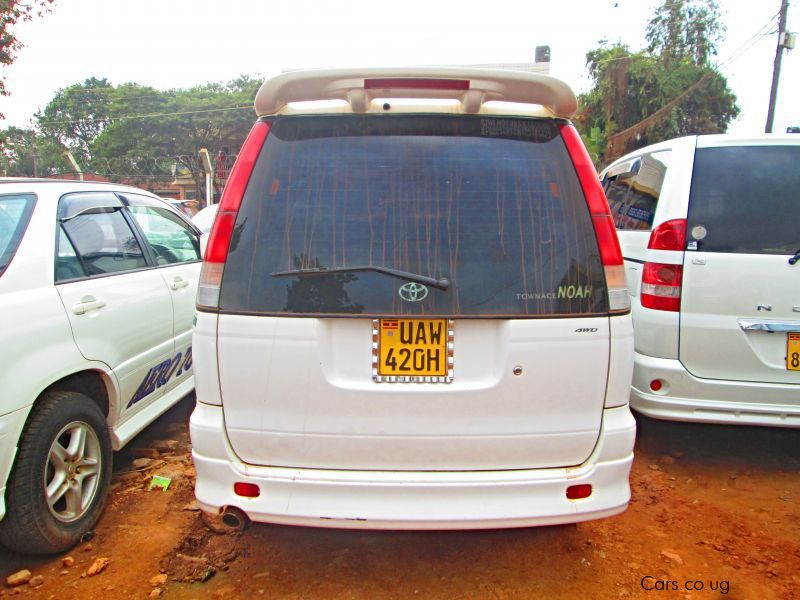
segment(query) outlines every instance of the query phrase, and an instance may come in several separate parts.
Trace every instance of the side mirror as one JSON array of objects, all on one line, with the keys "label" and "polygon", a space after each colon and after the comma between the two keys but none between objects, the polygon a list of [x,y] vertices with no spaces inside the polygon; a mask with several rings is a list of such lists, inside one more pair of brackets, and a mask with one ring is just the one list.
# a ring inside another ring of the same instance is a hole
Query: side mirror
[{"label": "side mirror", "polygon": [[209,235],[209,231],[201,234],[199,238],[201,258],[204,258],[208,241]]}]

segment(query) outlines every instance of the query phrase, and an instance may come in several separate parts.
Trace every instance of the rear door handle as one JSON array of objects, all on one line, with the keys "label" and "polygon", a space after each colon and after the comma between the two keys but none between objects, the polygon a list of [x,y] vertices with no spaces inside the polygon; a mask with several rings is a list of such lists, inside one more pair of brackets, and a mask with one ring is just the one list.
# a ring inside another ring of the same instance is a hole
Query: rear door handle
[{"label": "rear door handle", "polygon": [[755,331],[778,332],[789,332],[800,331],[800,321],[763,321],[747,319],[742,319],[737,322],[743,331]]},{"label": "rear door handle", "polygon": [[189,281],[185,280],[180,277],[176,277],[170,285],[170,289],[174,290],[178,290],[186,287],[189,285]]},{"label": "rear door handle", "polygon": [[98,310],[106,306],[106,302],[102,300],[97,300],[93,295],[88,295],[81,298],[80,302],[70,307],[74,315],[82,315],[92,310]]}]

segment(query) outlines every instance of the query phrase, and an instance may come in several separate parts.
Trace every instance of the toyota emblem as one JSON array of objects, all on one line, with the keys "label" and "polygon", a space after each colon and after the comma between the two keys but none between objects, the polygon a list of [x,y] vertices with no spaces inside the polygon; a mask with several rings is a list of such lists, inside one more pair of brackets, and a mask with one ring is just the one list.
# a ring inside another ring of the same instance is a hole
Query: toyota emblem
[{"label": "toyota emblem", "polygon": [[424,300],[428,294],[428,289],[425,285],[413,282],[408,282],[401,286],[398,291],[399,295],[403,300],[411,302],[418,302]]}]

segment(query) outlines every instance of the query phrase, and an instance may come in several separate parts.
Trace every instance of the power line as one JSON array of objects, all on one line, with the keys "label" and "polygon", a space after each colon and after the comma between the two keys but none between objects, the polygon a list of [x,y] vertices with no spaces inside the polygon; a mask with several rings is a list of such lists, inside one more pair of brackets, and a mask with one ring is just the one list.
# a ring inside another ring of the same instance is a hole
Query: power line
[{"label": "power line", "polygon": [[253,110],[253,105],[247,105],[243,106],[187,111],[178,111],[174,112],[111,116],[99,118],[94,118],[90,117],[72,120],[64,120],[40,121],[38,125],[61,125],[91,122],[119,121],[152,118],[179,116],[210,113],[248,109]]},{"label": "power line", "polygon": [[[184,111],[112,116],[97,118],[88,117],[79,119],[39,121],[38,125],[42,126],[53,125],[70,125],[80,123],[103,122],[107,121],[112,122],[119,121],[180,116],[252,109],[252,104],[242,106]],[[779,10],[749,38],[733,51],[728,58],[716,65],[718,71],[731,64],[754,46],[763,37],[768,34],[763,30],[770,28],[773,22],[779,15],[781,11]],[[101,91],[118,91],[120,87],[98,87],[94,88],[67,88],[59,92],[80,93],[88,94]],[[632,59],[632,55],[597,60],[594,64],[602,64],[615,61]],[[142,92],[147,92],[147,96],[157,99],[157,95],[166,93],[151,88],[156,95],[151,95],[149,91],[143,88]],[[646,60],[656,60],[656,57],[639,57]],[[672,3],[664,2],[665,6]],[[138,87],[134,85],[134,89]]]},{"label": "power line", "polygon": [[[623,143],[634,135],[646,129],[676,107],[696,89],[700,87],[709,78],[711,71],[706,71],[699,79],[682,92],[667,102],[659,109],[638,123],[609,137],[607,143],[606,150],[607,154],[612,154],[617,144]],[[751,48],[764,35],[764,31],[770,27],[778,12],[763,26],[735,50],[730,57],[718,65],[714,70],[718,71],[740,57]]]},{"label": "power line", "polygon": [[[714,67],[719,70],[730,64],[739,58],[748,51],[765,36],[770,34],[764,31],[769,28],[778,17],[781,11],[778,11],[771,16],[767,22],[741,44],[724,60]],[[605,58],[592,62],[599,65],[622,60],[628,60],[633,59],[636,53],[630,53],[624,56]],[[646,61],[658,61],[658,57],[654,56],[639,56],[635,59]],[[653,64],[653,69],[657,66]]]},{"label": "power line", "polygon": [[770,17],[768,21],[763,25],[759,29],[732,52],[729,57],[717,65],[717,69],[720,70],[735,61],[748,51],[763,37],[769,34],[764,31],[770,28],[772,24],[779,15],[781,11],[778,11]]}]

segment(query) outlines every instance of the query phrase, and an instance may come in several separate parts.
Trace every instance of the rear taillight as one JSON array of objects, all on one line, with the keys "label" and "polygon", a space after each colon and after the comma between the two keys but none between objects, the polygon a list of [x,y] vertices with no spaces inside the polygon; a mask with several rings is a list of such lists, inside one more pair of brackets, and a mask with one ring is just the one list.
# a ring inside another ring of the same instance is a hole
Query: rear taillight
[{"label": "rear taillight", "polygon": [[609,299],[609,311],[614,312],[627,312],[630,308],[630,298],[625,279],[623,259],[613,219],[596,171],[576,129],[571,124],[559,124],[560,132],[578,176],[591,216],[605,273]]},{"label": "rear taillight", "polygon": [[642,306],[656,310],[671,311],[679,311],[682,280],[682,265],[655,263],[645,263],[642,276],[641,300]]},{"label": "rear taillight", "polygon": [[197,307],[207,309],[217,309],[219,305],[219,294],[223,271],[238,211],[252,172],[270,128],[270,122],[259,121],[252,128],[241,149],[225,186],[206,249],[198,287]]},{"label": "rear taillight", "polygon": [[[642,306],[657,310],[679,312],[680,304],[683,266],[678,264],[658,263],[645,263],[643,268],[641,298]],[[686,219],[675,219],[661,223],[652,231],[648,244],[648,249],[661,250],[683,251],[686,243]]]},{"label": "rear taillight", "polygon": [[648,249],[665,250],[671,250],[684,251],[686,242],[686,228],[687,224],[685,219],[674,219],[662,223],[655,228],[651,234],[648,245]]}]

